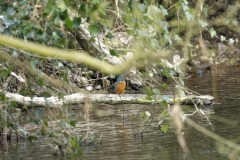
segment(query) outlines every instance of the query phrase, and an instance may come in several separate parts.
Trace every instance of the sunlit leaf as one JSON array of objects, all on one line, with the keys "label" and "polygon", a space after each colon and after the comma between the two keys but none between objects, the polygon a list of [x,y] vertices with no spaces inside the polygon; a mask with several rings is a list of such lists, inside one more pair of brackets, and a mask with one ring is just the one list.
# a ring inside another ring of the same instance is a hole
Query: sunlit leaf
[{"label": "sunlit leaf", "polygon": [[226,37],[222,35],[221,36],[220,35],[221,41],[225,41],[226,39]]},{"label": "sunlit leaf", "polygon": [[158,74],[155,68],[152,69],[154,74]]},{"label": "sunlit leaf", "polygon": [[168,96],[164,95],[163,97],[162,95],[162,99],[165,101],[170,101],[170,98]]},{"label": "sunlit leaf", "polygon": [[236,59],[235,58],[231,58],[230,61],[230,65],[232,65],[233,66],[236,61]]},{"label": "sunlit leaf", "polygon": [[152,116],[150,115],[152,114],[148,111],[145,111],[145,115],[148,117]]},{"label": "sunlit leaf", "polygon": [[183,1],[187,6],[188,2],[187,0],[183,0]]},{"label": "sunlit leaf", "polygon": [[14,49],[11,55],[13,57],[17,58],[19,55],[19,53],[15,50]]},{"label": "sunlit leaf", "polygon": [[28,132],[23,129],[19,127],[18,130],[18,131],[23,133],[25,137],[27,136]]},{"label": "sunlit leaf", "polygon": [[175,34],[174,37],[174,39],[178,41],[182,41],[182,39],[178,36],[180,35]]},{"label": "sunlit leaf", "polygon": [[166,134],[169,128],[169,126],[167,125],[161,125],[161,129],[160,127],[161,131],[162,131]]},{"label": "sunlit leaf", "polygon": [[232,37],[231,39],[230,37],[229,42],[231,44],[233,44],[235,42]]},{"label": "sunlit leaf", "polygon": [[151,46],[154,48],[158,48],[159,47],[159,43],[157,39],[156,38],[152,38],[151,41]]},{"label": "sunlit leaf", "polygon": [[144,12],[146,8],[146,6],[142,4],[138,3],[138,7],[141,12]]},{"label": "sunlit leaf", "polygon": [[61,11],[65,11],[67,8],[66,4],[64,0],[60,0],[56,1],[57,6]]},{"label": "sunlit leaf", "polygon": [[210,29],[210,34],[211,38],[215,37],[217,34],[213,27]]},{"label": "sunlit leaf", "polygon": [[89,134],[91,141],[95,141],[94,140],[95,137],[94,132],[90,131],[89,133],[91,134]]},{"label": "sunlit leaf", "polygon": [[189,11],[185,11],[185,15],[186,15],[188,21],[193,20],[194,20],[194,17]]},{"label": "sunlit leaf", "polygon": [[148,72],[149,77],[153,77],[153,73],[151,71],[149,74]]},{"label": "sunlit leaf", "polygon": [[172,45],[172,41],[168,34],[164,34],[164,39],[165,37],[168,41],[170,45]]},{"label": "sunlit leaf", "polygon": [[161,12],[159,8],[154,5],[150,5],[149,7],[148,5],[148,11],[147,12],[148,18],[155,21],[160,19],[160,14]]},{"label": "sunlit leaf", "polygon": [[152,90],[155,95],[157,95],[161,94],[160,90],[156,88],[155,88]]},{"label": "sunlit leaf", "polygon": [[205,22],[201,20],[197,21],[200,23],[203,28],[204,28],[209,25]]},{"label": "sunlit leaf", "polygon": [[140,116],[143,120],[145,122],[148,120],[151,115],[152,114],[148,111],[144,111],[146,112],[142,112],[141,111]]},{"label": "sunlit leaf", "polygon": [[164,16],[167,15],[168,15],[168,11],[161,5],[159,5],[161,9]]}]

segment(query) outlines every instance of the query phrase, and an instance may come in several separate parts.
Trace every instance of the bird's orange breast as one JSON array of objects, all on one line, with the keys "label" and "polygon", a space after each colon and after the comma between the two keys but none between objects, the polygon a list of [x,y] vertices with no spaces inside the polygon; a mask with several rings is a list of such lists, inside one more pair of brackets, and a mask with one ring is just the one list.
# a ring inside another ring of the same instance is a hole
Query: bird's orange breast
[{"label": "bird's orange breast", "polygon": [[116,90],[116,94],[123,94],[125,90],[126,86],[126,82],[125,81],[121,82],[123,81],[120,81],[117,86]]}]

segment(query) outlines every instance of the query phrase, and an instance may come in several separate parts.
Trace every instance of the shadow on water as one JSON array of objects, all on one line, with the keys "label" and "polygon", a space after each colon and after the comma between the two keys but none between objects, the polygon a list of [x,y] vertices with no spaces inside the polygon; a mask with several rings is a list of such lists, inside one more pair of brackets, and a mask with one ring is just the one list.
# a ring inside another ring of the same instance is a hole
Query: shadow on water
[{"label": "shadow on water", "polygon": [[[94,140],[97,145],[91,145],[87,143],[81,143],[83,154],[81,159],[169,159],[184,160],[188,158],[179,145],[174,126],[169,117],[165,117],[164,122],[165,124],[169,124],[169,129],[166,135],[159,128],[158,124],[159,120],[157,115],[155,116],[151,125],[142,135],[140,133],[142,129],[148,125],[148,123],[143,124],[143,122],[132,115],[137,115],[143,111],[147,111],[151,112],[154,106],[124,105],[125,111],[125,126],[122,125],[122,121],[121,106],[115,106],[113,115],[99,118],[93,115],[92,114],[88,128],[85,122],[81,121],[77,124],[77,130],[82,133],[86,132],[87,127],[91,133],[94,133]],[[186,85],[193,90],[200,93],[214,96],[216,104],[206,112],[206,114],[212,123],[215,130],[213,132],[227,139],[232,141],[240,136],[239,116],[240,108],[239,104],[240,100],[240,82],[239,77],[240,73],[239,69],[228,69],[230,70],[216,71],[207,73],[200,77],[193,77],[185,81]],[[194,160],[213,160],[226,159],[230,151],[225,148],[221,147],[212,139],[198,131],[191,126],[185,124],[184,133],[188,147]],[[32,143],[20,141],[18,144],[14,143],[10,144],[14,147],[4,146],[0,146],[0,159],[56,159],[61,158],[52,156],[52,150],[43,144],[40,141]],[[207,123],[206,119],[197,114],[191,117],[194,121],[212,131],[211,127]],[[182,106],[185,112],[190,112],[195,110],[188,106]],[[162,109],[158,107],[154,109],[158,112]],[[103,109],[108,109],[106,105]],[[69,159],[75,159],[73,157]]]}]

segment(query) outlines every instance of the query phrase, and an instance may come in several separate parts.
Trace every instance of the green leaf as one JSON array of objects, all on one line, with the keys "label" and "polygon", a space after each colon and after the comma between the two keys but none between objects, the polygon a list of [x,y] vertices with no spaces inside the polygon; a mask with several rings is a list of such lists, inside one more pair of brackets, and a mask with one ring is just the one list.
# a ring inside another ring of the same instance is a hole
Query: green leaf
[{"label": "green leaf", "polygon": [[161,106],[167,107],[168,105],[168,103],[164,100],[163,99],[160,103]]},{"label": "green leaf", "polygon": [[194,20],[194,17],[189,11],[185,11],[185,15],[186,15],[188,21],[193,20]]},{"label": "green leaf", "polygon": [[64,95],[63,93],[59,92],[58,94],[58,98],[63,99]]},{"label": "green leaf", "polygon": [[167,113],[165,109],[161,110],[160,111],[161,115],[167,115]]},{"label": "green leaf", "polygon": [[107,32],[109,33],[105,36],[110,39],[114,38],[114,37],[111,32]]},{"label": "green leaf", "polygon": [[62,11],[65,11],[67,8],[67,6],[64,0],[58,0],[56,3],[57,7]]},{"label": "green leaf", "polygon": [[167,89],[170,87],[165,83],[161,85],[162,88]]},{"label": "green leaf", "polygon": [[7,28],[15,23],[14,22],[12,19],[10,19],[6,18],[8,17],[4,17],[3,22],[6,26],[6,28]]},{"label": "green leaf", "polygon": [[54,19],[54,25],[58,26],[59,28],[60,26],[60,20],[59,16],[56,16]]},{"label": "green leaf", "polygon": [[112,56],[117,56],[118,54],[116,49],[112,49],[111,48],[110,53]]},{"label": "green leaf", "polygon": [[168,34],[164,34],[164,39],[165,37],[168,41],[170,45],[172,45],[172,41],[170,37],[169,38]]},{"label": "green leaf", "polygon": [[161,9],[164,16],[168,15],[168,11],[161,5],[159,5]]},{"label": "green leaf", "polygon": [[11,55],[13,57],[17,58],[19,55],[19,53],[15,50],[14,49]]},{"label": "green leaf", "polygon": [[81,23],[81,18],[74,18],[73,22],[72,20],[73,26],[76,30],[77,29]]},{"label": "green leaf", "polygon": [[72,120],[70,121],[70,125],[74,127],[75,129],[76,125],[76,122]]},{"label": "green leaf", "polygon": [[68,16],[65,20],[66,26],[69,28],[67,29],[73,30],[73,24],[69,17]]},{"label": "green leaf", "polygon": [[39,95],[42,97],[46,97],[44,98],[51,97],[51,94],[49,92],[43,91],[45,92],[41,92]]},{"label": "green leaf", "polygon": [[95,25],[89,25],[88,30],[89,28],[90,34],[93,36],[91,37],[95,37],[99,35],[100,31],[99,27]]},{"label": "green leaf", "polygon": [[161,12],[159,8],[154,5],[150,5],[149,7],[148,5],[148,11],[147,12],[148,18],[154,21],[159,20],[161,18],[160,15]]},{"label": "green leaf", "polygon": [[182,41],[182,39],[178,36],[180,35],[175,34],[174,37],[175,40],[178,41]]},{"label": "green leaf", "polygon": [[142,112],[141,111],[140,116],[143,120],[145,122],[148,120],[151,115],[152,114],[148,111],[144,111],[146,112]]},{"label": "green leaf", "polygon": [[150,41],[152,47],[154,48],[158,48],[160,46],[158,40],[156,38],[152,38]]},{"label": "green leaf", "polygon": [[213,27],[210,29],[210,34],[211,38],[215,37],[217,34]]},{"label": "green leaf", "polygon": [[141,12],[145,12],[146,6],[139,3],[138,2],[138,7]]},{"label": "green leaf", "polygon": [[161,98],[165,101],[170,101],[170,98],[167,96],[165,95]]},{"label": "green leaf", "polygon": [[0,93],[0,101],[4,101],[8,99],[7,98],[4,93]]},{"label": "green leaf", "polygon": [[152,90],[155,95],[157,95],[161,94],[160,90],[156,88],[155,88]]},{"label": "green leaf", "polygon": [[65,72],[63,75],[63,79],[66,83],[67,82],[68,85],[70,82],[68,74],[68,72]]},{"label": "green leaf", "polygon": [[168,72],[164,69],[165,70],[162,70],[161,74],[167,77],[169,76]]},{"label": "green leaf", "polygon": [[158,74],[158,73],[154,67],[153,69],[152,69],[154,74]]},{"label": "green leaf", "polygon": [[16,12],[14,8],[13,7],[9,7],[7,10],[7,14],[13,16]]},{"label": "green leaf", "polygon": [[36,69],[36,67],[38,64],[38,59],[33,59],[35,60],[32,60],[31,59],[30,64],[32,68]]},{"label": "green leaf", "polygon": [[38,83],[39,86],[43,86],[43,81],[44,83],[43,78],[39,78]]},{"label": "green leaf", "polygon": [[169,128],[169,126],[167,125],[161,125],[161,129],[160,127],[161,131],[162,131],[166,134]]},{"label": "green leaf", "polygon": [[44,120],[43,119],[43,123],[47,128],[48,126],[48,121]]}]

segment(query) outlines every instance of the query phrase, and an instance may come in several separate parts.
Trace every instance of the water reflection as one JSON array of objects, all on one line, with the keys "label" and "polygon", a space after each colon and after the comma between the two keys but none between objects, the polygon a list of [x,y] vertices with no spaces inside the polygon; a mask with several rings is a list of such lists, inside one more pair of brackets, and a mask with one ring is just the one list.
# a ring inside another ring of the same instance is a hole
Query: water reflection
[{"label": "water reflection", "polygon": [[[159,114],[155,116],[151,125],[144,133],[142,137],[140,133],[144,127],[148,126],[148,123],[143,123],[136,115],[144,111],[153,111],[154,106],[124,105],[125,111],[125,123],[123,127],[122,119],[121,106],[114,106],[111,110],[111,115],[99,118],[93,115],[91,117],[88,130],[95,135],[94,142],[98,145],[85,144],[81,144],[81,146],[83,153],[82,159],[168,159],[185,160],[190,158],[184,153],[179,145],[174,126],[170,117],[164,117],[164,124],[170,124],[167,134],[161,132],[158,125],[159,119]],[[239,81],[239,69],[231,69],[227,70],[220,70],[204,74],[202,77],[194,77],[186,80],[186,85],[193,90],[200,93],[214,96],[216,104],[211,108],[204,108],[206,114],[210,120],[215,131],[213,131],[207,120],[203,117],[197,114],[191,117],[195,122],[221,136],[232,141],[239,142],[238,138],[240,134],[239,118],[240,106],[239,108],[240,97],[239,92],[240,88]],[[224,160],[228,158],[230,151],[226,148],[212,139],[198,131],[191,126],[185,124],[184,133],[189,149],[194,160],[205,160],[209,159],[214,160]],[[1,152],[0,159],[47,159],[60,158],[60,156],[56,157],[52,156],[51,151],[48,146],[41,146],[41,142],[31,143],[24,141],[12,147],[1,146]],[[80,135],[86,133],[86,124],[84,121],[81,121],[76,125]],[[190,106],[183,106],[183,110],[187,113],[194,111],[194,108]],[[162,107],[158,106],[154,110],[159,113]],[[109,109],[107,105],[101,109]],[[235,157],[232,159],[236,159],[239,157]],[[74,159],[72,156],[70,159]]]}]

